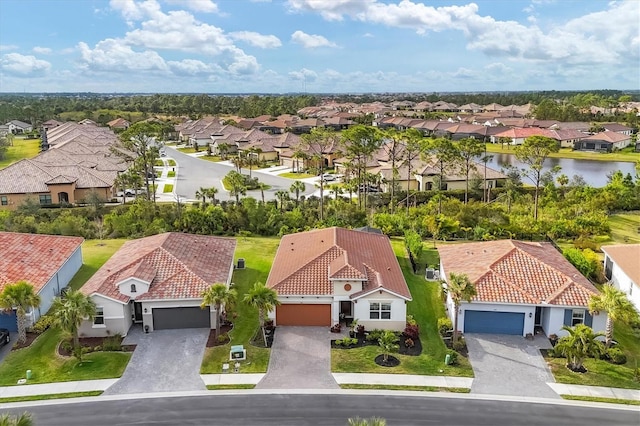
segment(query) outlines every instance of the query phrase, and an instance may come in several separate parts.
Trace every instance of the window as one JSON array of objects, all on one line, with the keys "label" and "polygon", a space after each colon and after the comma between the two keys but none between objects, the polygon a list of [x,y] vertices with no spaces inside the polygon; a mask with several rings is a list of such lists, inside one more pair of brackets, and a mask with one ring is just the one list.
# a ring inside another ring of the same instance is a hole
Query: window
[{"label": "window", "polygon": [[575,326],[579,324],[584,324],[585,314],[585,310],[583,309],[574,309],[572,312],[572,317],[571,326]]},{"label": "window", "polygon": [[1,196],[0,199],[0,205],[6,206],[7,204],[8,206],[8,197],[6,196]]},{"label": "window", "polygon": [[103,325],[105,324],[104,319],[104,312],[103,307],[96,307],[96,309],[94,319],[94,325]]},{"label": "window", "polygon": [[131,284],[130,291],[132,293],[136,293],[137,291],[136,286],[135,284]]},{"label": "window", "polygon": [[370,302],[370,319],[380,319],[387,320],[391,319],[391,302]]},{"label": "window", "polygon": [[42,194],[44,195],[39,195],[40,205],[52,204],[52,199],[50,194]]}]

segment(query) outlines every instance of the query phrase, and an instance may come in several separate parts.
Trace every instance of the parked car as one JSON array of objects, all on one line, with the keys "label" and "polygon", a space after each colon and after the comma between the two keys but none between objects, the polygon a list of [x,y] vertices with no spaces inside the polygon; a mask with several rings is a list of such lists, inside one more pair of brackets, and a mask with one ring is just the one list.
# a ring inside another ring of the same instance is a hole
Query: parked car
[{"label": "parked car", "polygon": [[9,330],[4,328],[0,328],[0,346],[2,346],[10,343],[10,334]]},{"label": "parked car", "polygon": [[332,174],[323,174],[321,178],[322,178],[323,181],[334,181],[336,180],[336,176]]}]

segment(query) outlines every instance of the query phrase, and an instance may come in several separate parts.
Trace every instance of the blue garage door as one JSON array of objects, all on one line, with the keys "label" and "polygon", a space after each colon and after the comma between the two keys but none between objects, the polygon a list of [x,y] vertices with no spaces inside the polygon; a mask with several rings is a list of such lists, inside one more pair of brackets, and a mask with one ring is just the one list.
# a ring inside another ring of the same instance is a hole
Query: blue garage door
[{"label": "blue garage door", "polygon": [[7,314],[6,311],[0,311],[0,328],[5,328],[13,332],[17,332],[17,319],[16,315],[15,310]]},{"label": "blue garage door", "polygon": [[465,310],[464,329],[465,333],[485,333],[500,334],[523,335],[524,319],[524,313],[503,312],[481,311],[475,311]]}]

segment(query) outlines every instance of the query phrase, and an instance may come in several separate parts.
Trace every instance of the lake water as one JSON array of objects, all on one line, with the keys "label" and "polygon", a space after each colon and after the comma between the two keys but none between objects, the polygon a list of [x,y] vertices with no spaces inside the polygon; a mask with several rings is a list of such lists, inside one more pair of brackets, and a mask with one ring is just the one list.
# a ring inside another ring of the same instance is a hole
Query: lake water
[{"label": "lake water", "polygon": [[[583,177],[587,184],[594,187],[604,187],[607,183],[607,177],[609,173],[619,170],[625,174],[630,173],[635,177],[635,164],[630,162],[615,162],[560,158],[548,158],[545,162],[543,167],[546,172],[557,165],[561,167],[561,173],[567,175],[570,179],[575,175],[579,175]],[[517,160],[513,154],[489,154],[494,157],[487,163],[488,167],[498,170],[507,165],[515,166],[519,168],[527,168],[527,166]],[[530,183],[525,177],[522,182]]]}]

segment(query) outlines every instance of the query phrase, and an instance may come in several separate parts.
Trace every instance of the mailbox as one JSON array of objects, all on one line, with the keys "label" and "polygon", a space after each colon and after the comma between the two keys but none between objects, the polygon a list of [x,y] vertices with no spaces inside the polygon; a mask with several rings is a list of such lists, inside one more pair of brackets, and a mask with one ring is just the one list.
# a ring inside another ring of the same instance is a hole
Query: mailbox
[{"label": "mailbox", "polygon": [[243,345],[232,345],[231,347],[229,359],[233,361],[244,360],[246,359],[246,349],[244,349]]}]

